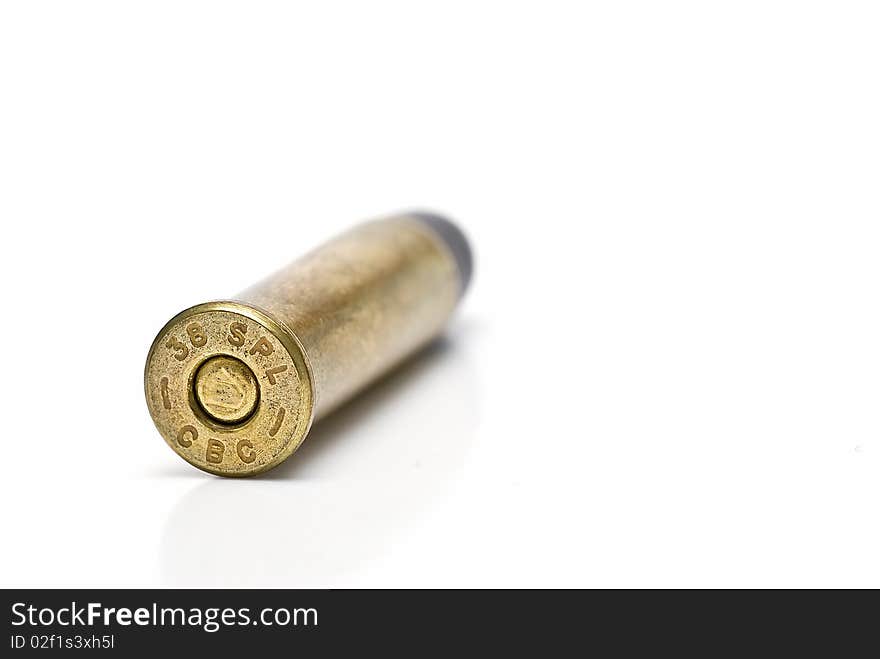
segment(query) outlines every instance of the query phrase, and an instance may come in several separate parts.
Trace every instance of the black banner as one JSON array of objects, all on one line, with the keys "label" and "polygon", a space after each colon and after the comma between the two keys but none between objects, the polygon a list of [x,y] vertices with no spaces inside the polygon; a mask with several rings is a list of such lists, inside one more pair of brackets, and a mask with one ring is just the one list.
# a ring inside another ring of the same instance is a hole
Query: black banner
[{"label": "black banner", "polygon": [[722,650],[790,652],[796,646],[838,654],[849,648],[873,647],[878,608],[874,591],[564,591],[170,590],[7,590],[3,592],[7,634],[3,657],[42,650],[128,655],[155,651],[248,652],[264,649],[291,652],[362,648],[380,651],[397,650],[416,655],[439,650],[466,652],[477,647],[572,654],[599,647],[616,652],[657,649],[711,652]]}]

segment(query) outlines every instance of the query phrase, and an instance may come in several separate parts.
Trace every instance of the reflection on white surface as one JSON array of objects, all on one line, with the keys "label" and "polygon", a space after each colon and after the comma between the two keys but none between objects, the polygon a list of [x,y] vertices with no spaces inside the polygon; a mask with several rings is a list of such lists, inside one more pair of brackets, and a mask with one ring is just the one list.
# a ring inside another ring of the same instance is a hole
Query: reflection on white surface
[{"label": "reflection on white surface", "polygon": [[304,445],[290,460],[263,476],[247,480],[228,480],[211,477],[188,492],[175,506],[166,523],[160,553],[162,577],[168,583],[186,585],[329,586],[389,548],[400,531],[430,511],[431,500],[444,495],[458,468],[464,463],[475,435],[480,405],[473,364],[458,342],[442,338],[362,395],[315,425]]}]

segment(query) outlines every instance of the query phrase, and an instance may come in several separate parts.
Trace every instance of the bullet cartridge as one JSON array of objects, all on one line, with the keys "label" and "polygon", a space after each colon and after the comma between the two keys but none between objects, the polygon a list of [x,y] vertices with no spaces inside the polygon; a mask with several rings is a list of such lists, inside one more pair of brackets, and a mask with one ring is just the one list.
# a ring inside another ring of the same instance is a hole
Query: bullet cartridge
[{"label": "bullet cartridge", "polygon": [[161,435],[175,452],[197,468],[222,476],[256,475],[282,463],[302,444],[312,424],[437,336],[442,330],[467,287],[472,273],[472,256],[466,238],[456,226],[440,216],[412,212],[360,224],[227,301],[205,302],[179,313],[162,328],[150,348],[145,369],[145,393],[150,413]]}]

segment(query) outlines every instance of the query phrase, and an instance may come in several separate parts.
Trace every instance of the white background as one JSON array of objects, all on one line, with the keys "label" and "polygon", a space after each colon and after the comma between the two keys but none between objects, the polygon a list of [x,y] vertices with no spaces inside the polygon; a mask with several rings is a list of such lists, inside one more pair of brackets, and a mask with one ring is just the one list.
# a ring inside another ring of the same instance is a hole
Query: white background
[{"label": "white background", "polygon": [[[0,9],[0,225],[2,229],[2,439],[0,583],[7,586],[240,585],[299,586],[880,586],[880,258],[880,15],[875,2],[444,2],[103,2],[7,2]],[[175,312],[200,301],[228,297],[357,220],[411,207],[447,212],[466,228],[478,254],[475,284],[440,345],[316,428],[299,454],[263,479],[227,481],[198,472],[169,451],[151,423],[143,397],[142,368],[152,337]]]}]

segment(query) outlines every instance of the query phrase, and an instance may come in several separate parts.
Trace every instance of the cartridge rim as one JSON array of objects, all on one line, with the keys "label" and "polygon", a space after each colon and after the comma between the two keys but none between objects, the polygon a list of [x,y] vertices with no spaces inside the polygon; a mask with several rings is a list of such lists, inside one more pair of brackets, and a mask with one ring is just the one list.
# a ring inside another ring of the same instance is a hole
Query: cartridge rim
[{"label": "cartridge rim", "polygon": [[[154,423],[168,445],[191,465],[210,473],[225,476],[248,476],[261,473],[284,461],[301,445],[313,421],[315,396],[312,372],[302,345],[290,329],[262,309],[236,301],[215,301],[194,306],[176,315],[159,332],[148,353],[144,376],[145,396]],[[230,408],[240,408],[226,416],[207,410],[198,390],[197,375],[205,365],[217,359],[236,360],[247,370],[222,374],[218,381],[233,388],[223,393]],[[242,401],[235,400],[237,386],[241,390]],[[253,383],[247,382],[247,371],[253,375]]]}]

